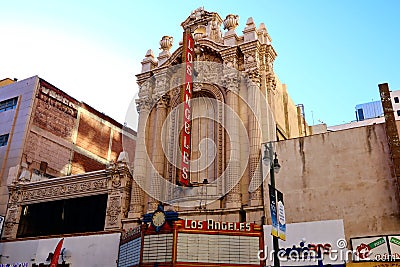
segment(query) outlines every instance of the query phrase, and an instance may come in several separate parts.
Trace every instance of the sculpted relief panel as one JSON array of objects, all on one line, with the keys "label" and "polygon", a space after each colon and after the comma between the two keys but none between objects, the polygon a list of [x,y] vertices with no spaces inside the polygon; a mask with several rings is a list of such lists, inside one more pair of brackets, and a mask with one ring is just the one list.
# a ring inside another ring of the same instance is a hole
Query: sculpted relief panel
[{"label": "sculpted relief panel", "polygon": [[41,202],[48,202],[70,198],[75,198],[92,195],[108,194],[107,213],[105,220],[105,230],[113,230],[121,228],[120,219],[127,217],[130,198],[129,191],[130,193],[132,182],[132,177],[130,171],[125,163],[116,163],[109,166],[106,170],[97,172],[79,175],[62,177],[30,183],[18,182],[9,186],[10,198],[9,197],[8,209],[5,221],[5,228],[3,238],[8,239],[16,238],[20,218],[23,206]]}]

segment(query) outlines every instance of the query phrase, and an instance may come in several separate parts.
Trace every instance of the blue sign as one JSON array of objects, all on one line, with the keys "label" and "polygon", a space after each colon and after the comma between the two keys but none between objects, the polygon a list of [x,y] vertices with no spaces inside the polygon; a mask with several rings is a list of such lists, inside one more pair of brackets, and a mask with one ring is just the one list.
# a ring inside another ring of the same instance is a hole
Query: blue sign
[{"label": "blue sign", "polygon": [[277,214],[276,195],[276,190],[270,184],[269,186],[270,204],[270,208],[272,224],[271,234],[274,236],[279,237],[278,232],[278,221]]}]

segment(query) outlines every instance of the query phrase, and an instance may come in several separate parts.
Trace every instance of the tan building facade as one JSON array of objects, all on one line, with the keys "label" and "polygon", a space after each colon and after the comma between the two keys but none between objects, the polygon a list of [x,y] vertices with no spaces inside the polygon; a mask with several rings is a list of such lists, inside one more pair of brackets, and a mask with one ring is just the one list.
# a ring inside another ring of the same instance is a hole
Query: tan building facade
[{"label": "tan building facade", "polygon": [[[137,77],[140,89],[137,104],[139,114],[138,135],[135,158],[134,180],[138,183],[133,185],[128,224],[136,222],[143,214],[156,208],[159,201],[174,207],[182,214],[197,216],[200,208],[202,216],[213,216],[217,219],[229,221],[249,220],[260,223],[263,216],[263,200],[260,167],[261,143],[277,139],[281,140],[310,134],[310,127],[305,123],[301,108],[296,106],[290,98],[285,85],[280,82],[273,69],[274,61],[277,55],[271,43],[271,39],[263,22],[257,27],[252,18],[248,18],[241,35],[236,32],[239,22],[239,16],[229,14],[224,20],[216,13],[198,8],[181,25],[184,32],[189,31],[194,38],[194,75],[192,107],[191,146],[191,188],[182,188],[176,185],[180,176],[179,163],[182,158],[180,152],[182,118],[183,114],[180,110],[183,70],[183,44],[173,53],[169,52],[173,41],[172,37],[164,36],[160,42],[162,51],[156,59],[152,51],[148,51],[142,63],[142,72]],[[222,24],[226,32],[221,31]]]}]

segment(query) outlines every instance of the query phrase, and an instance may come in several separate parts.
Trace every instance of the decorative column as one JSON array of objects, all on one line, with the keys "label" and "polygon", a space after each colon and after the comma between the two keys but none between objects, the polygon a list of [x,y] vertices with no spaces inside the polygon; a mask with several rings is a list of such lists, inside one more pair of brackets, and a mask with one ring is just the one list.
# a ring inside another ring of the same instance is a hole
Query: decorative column
[{"label": "decorative column", "polygon": [[108,196],[106,214],[105,226],[105,230],[117,230],[122,229],[122,219],[127,218],[128,213],[128,209],[130,201],[130,194],[132,182],[132,178],[128,167],[126,163],[120,162],[116,162],[118,163],[110,165],[107,169],[109,173],[108,186]]},{"label": "decorative column", "polygon": [[21,192],[15,188],[13,188],[9,185],[10,196],[4,225],[4,229],[2,238],[7,239],[15,239],[17,235],[18,229],[19,224],[22,211],[21,200]]},{"label": "decorative column", "polygon": [[260,185],[255,190],[251,192],[250,201],[250,206],[257,206],[262,205],[262,188],[261,186],[262,182],[260,161],[261,135],[261,122],[260,101],[259,97],[260,83],[260,75],[258,70],[253,70],[248,73],[248,79],[247,83],[248,95],[248,102],[251,109],[248,116],[248,130],[250,142],[249,165],[249,177],[253,184]]},{"label": "decorative column", "polygon": [[261,116],[260,97],[262,94],[260,90],[261,83],[260,66],[260,42],[255,37],[257,36],[255,26],[252,18],[249,18],[247,22],[245,30],[243,32],[245,36],[245,43],[240,47],[244,55],[244,65],[247,76],[247,100],[250,109],[248,115],[248,131],[250,147],[249,150],[249,176],[251,185],[256,185],[256,188],[251,188],[250,203],[251,206],[258,206],[262,205],[262,186],[261,188],[262,181],[260,165],[261,131]]},{"label": "decorative column", "polygon": [[226,198],[226,208],[240,208],[242,205],[240,187],[240,182],[241,178],[239,173],[240,167],[240,158],[239,115],[239,92],[240,84],[237,67],[238,67],[237,50],[237,46],[226,50],[222,54],[224,62],[224,81],[227,92],[227,104],[231,110],[225,110],[226,118],[226,125],[228,133],[227,146],[228,151],[227,156],[227,171],[225,175],[225,189],[227,193]]},{"label": "decorative column", "polygon": [[156,118],[155,126],[153,134],[152,143],[152,158],[151,181],[151,189],[150,187],[151,196],[149,199],[149,204],[148,211],[153,211],[157,209],[158,203],[164,199],[165,189],[165,181],[162,180],[165,176],[164,172],[165,168],[164,164],[165,162],[165,157],[162,144],[164,138],[162,136],[162,126],[166,119],[167,112],[167,108],[169,101],[169,97],[166,95],[161,96],[156,103]]},{"label": "decorative column", "polygon": [[135,219],[139,219],[143,215],[144,209],[144,201],[145,195],[142,186],[145,186],[146,182],[146,178],[148,157],[146,150],[145,133],[146,135],[146,126],[152,105],[152,100],[147,97],[142,97],[136,101],[137,105],[137,110],[139,114],[137,137],[135,154],[133,180],[132,188],[131,193],[131,197],[129,211],[129,218]]}]

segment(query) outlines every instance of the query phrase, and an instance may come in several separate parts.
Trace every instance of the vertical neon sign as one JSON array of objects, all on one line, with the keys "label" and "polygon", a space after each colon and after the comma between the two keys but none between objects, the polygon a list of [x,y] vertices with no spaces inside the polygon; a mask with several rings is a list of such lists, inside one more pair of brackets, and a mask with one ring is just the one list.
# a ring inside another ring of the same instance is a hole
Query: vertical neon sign
[{"label": "vertical neon sign", "polygon": [[191,35],[190,30],[185,30],[183,37],[183,57],[182,61],[185,62],[184,77],[185,84],[182,87],[183,116],[183,126],[181,147],[182,155],[182,161],[181,168],[180,177],[179,181],[181,185],[188,186],[190,182],[190,166],[191,144],[191,119],[192,115],[190,100],[191,102],[193,87],[193,71],[194,49],[194,40]]}]

